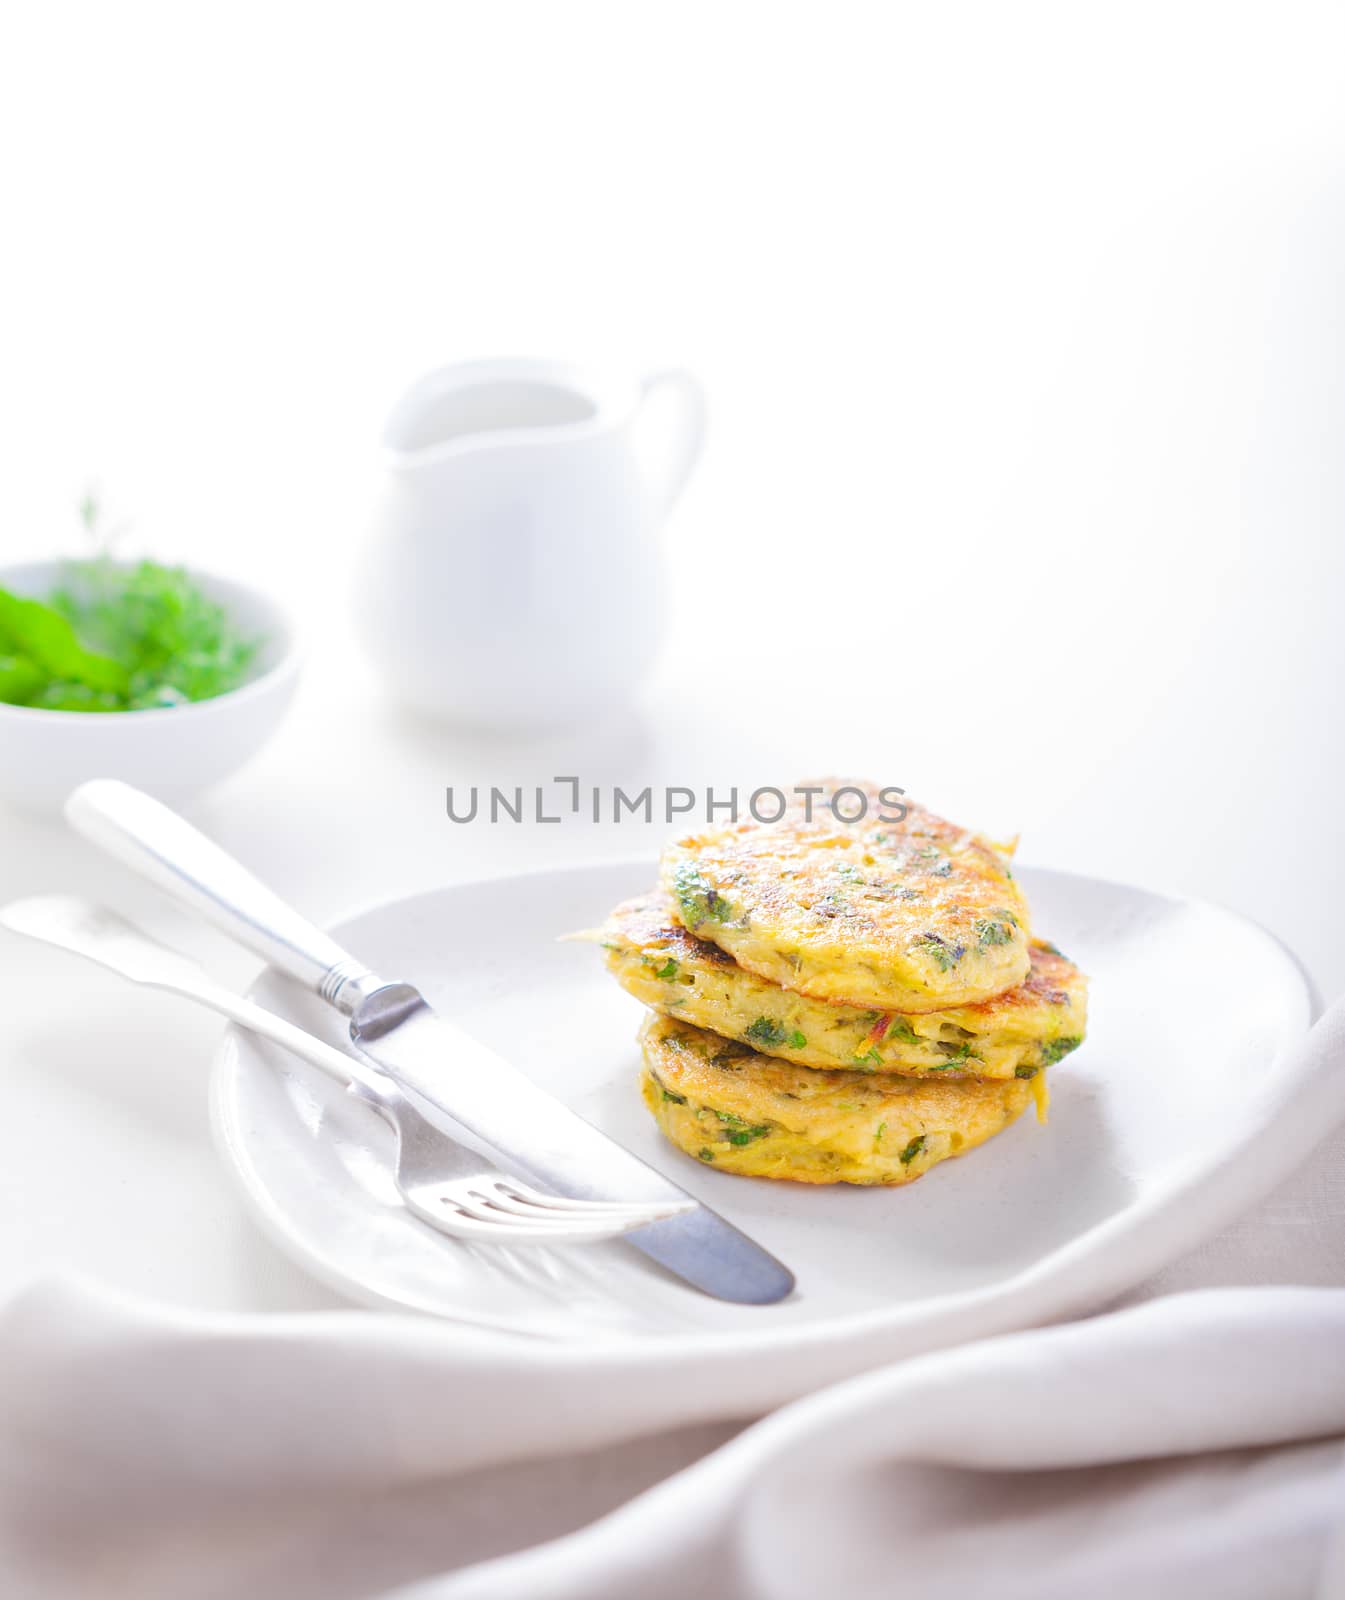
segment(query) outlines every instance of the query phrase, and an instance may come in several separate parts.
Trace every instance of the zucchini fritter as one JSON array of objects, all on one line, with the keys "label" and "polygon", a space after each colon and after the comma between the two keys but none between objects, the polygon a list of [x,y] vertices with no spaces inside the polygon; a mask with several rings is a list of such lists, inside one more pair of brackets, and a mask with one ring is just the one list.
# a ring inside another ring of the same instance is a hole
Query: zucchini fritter
[{"label": "zucchini fritter", "polygon": [[728,952],[742,967],[776,984],[816,999],[910,1014],[981,1002],[1023,983],[1029,970],[1027,906],[1001,854],[987,841],[909,801],[902,821],[881,821],[878,791],[855,783],[872,801],[864,821],[838,822],[829,809],[816,808],[810,821],[798,801],[775,823],[744,822],[683,837],[663,851],[660,874],[684,927]]},{"label": "zucchini fritter", "polygon": [[978,1004],[908,1015],[811,999],[748,972],[716,945],[695,937],[674,920],[672,901],[659,890],[617,906],[599,934],[610,970],[629,993],[658,1011],[796,1064],[820,1070],[878,1071],[914,1075],[937,1073],[944,1077],[1030,1078],[1080,1043],[1086,1026],[1087,979],[1069,960],[1043,941],[1032,940],[1028,980],[1002,995]]},{"label": "zucchini fritter", "polygon": [[900,1185],[913,1181],[934,1165],[983,1143],[1015,1119],[1032,1099],[1045,1111],[1045,1078],[961,1081],[844,1072],[818,1072],[757,1054],[746,1047],[666,1017],[650,1015],[640,1033],[645,1063],[642,1096],[665,1135],[684,1152],[720,1169],[738,1174],[821,1184],[840,1182],[870,1185]]}]

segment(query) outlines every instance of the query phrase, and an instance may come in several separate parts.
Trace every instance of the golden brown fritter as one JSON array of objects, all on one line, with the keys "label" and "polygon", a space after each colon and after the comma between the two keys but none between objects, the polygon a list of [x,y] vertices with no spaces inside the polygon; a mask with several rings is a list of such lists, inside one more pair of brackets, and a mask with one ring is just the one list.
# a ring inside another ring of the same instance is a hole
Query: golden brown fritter
[{"label": "golden brown fritter", "polygon": [[1004,858],[988,841],[937,816],[911,801],[901,821],[882,821],[879,791],[866,784],[852,784],[871,800],[865,820],[847,824],[819,805],[808,818],[803,802],[793,804],[778,823],[742,822],[685,836],[664,850],[660,876],[686,929],[722,948],[751,973],[815,999],[910,1014],[981,1002],[1023,983],[1029,970],[1027,907]]},{"label": "golden brown fritter", "polygon": [[1031,1100],[1045,1105],[1045,1078],[949,1081],[938,1078],[816,1071],[760,1055],[746,1047],[666,1017],[650,1015],[640,1033],[645,1062],[641,1093],[668,1140],[694,1158],[735,1174],[822,1184],[900,1185],[913,1181],[938,1163],[980,1145],[1014,1120]]},{"label": "golden brown fritter", "polygon": [[916,1014],[900,1014],[817,1000],[770,982],[741,967],[720,947],[694,936],[674,920],[672,902],[662,891],[656,891],[618,906],[596,936],[607,951],[607,966],[626,990],[654,1009],[777,1057],[814,1069],[877,1071],[916,1075],[936,1073],[949,1077],[1028,1078],[1081,1043],[1086,1024],[1087,980],[1074,964],[1043,941],[1031,941],[1031,971],[1024,983],[987,1002]]}]

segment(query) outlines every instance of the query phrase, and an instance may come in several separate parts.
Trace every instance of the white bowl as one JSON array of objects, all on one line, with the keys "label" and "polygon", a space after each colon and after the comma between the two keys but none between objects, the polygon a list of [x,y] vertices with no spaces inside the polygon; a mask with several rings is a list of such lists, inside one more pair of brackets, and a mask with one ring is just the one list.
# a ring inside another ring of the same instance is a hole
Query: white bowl
[{"label": "white bowl", "polygon": [[[119,778],[171,802],[180,802],[227,777],[262,748],[281,722],[297,685],[299,662],[295,629],[283,609],[270,597],[231,580],[193,571],[191,576],[208,596],[223,606],[246,634],[264,640],[244,685],[212,699],[176,707],[112,713],[51,711],[0,703],[0,799],[25,810],[56,810],[76,784],[95,777]],[[69,563],[51,560],[0,568],[0,588],[42,599],[61,583]]]}]

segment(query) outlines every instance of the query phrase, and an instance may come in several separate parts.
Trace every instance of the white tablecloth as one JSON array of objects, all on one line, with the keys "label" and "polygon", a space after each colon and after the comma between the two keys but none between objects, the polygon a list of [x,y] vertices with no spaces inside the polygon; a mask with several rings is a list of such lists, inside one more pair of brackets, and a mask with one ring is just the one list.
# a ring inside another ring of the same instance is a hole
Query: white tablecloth
[{"label": "white tablecloth", "polygon": [[1165,1298],[1145,1307],[1050,1331],[1002,1338],[915,1360],[825,1391],[776,1415],[706,1461],[585,1533],[541,1550],[408,1590],[403,1600],[620,1600],[632,1594],[666,1600],[688,1593],[802,1600],[826,1593],[876,1597],[916,1586],[934,1600],[991,1592],[1008,1600],[1210,1595],[1229,1600],[1324,1594],[1345,1575],[1345,1291],[1219,1291]]},{"label": "white tablecloth", "polygon": [[[829,1588],[859,1596],[889,1592],[916,1570],[929,1596],[974,1594],[974,1574],[994,1570],[997,1596],[1126,1595],[1314,1598],[1345,1593],[1340,1541],[1345,1492],[1345,1137],[1337,1133],[1266,1206],[1131,1295],[1132,1309],[1056,1329],[1007,1337],[904,1362],[801,1401],[743,1433],[729,1422],[640,1437],[639,1387],[577,1361],[568,1379],[528,1372],[501,1343],[424,1320],[351,1311],[247,1316],[164,1310],[70,1277],[43,1278],[10,1300],[0,1317],[0,1592],[37,1600],[365,1600],[418,1580],[417,1596],[587,1600],[690,1593],[788,1600]],[[574,1532],[647,1490],[649,1494],[586,1531]]]}]

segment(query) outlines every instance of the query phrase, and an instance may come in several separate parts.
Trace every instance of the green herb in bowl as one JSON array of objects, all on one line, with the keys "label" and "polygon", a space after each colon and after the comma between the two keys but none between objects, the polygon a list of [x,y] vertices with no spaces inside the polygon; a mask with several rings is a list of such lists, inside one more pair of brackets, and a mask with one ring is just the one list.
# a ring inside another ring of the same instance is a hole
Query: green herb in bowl
[{"label": "green herb in bowl", "polygon": [[128,567],[100,559],[70,564],[62,583],[43,600],[21,596],[0,588],[0,702],[37,709],[88,712],[136,711],[209,700],[243,685],[263,641],[246,635],[185,571],[147,561]]}]

